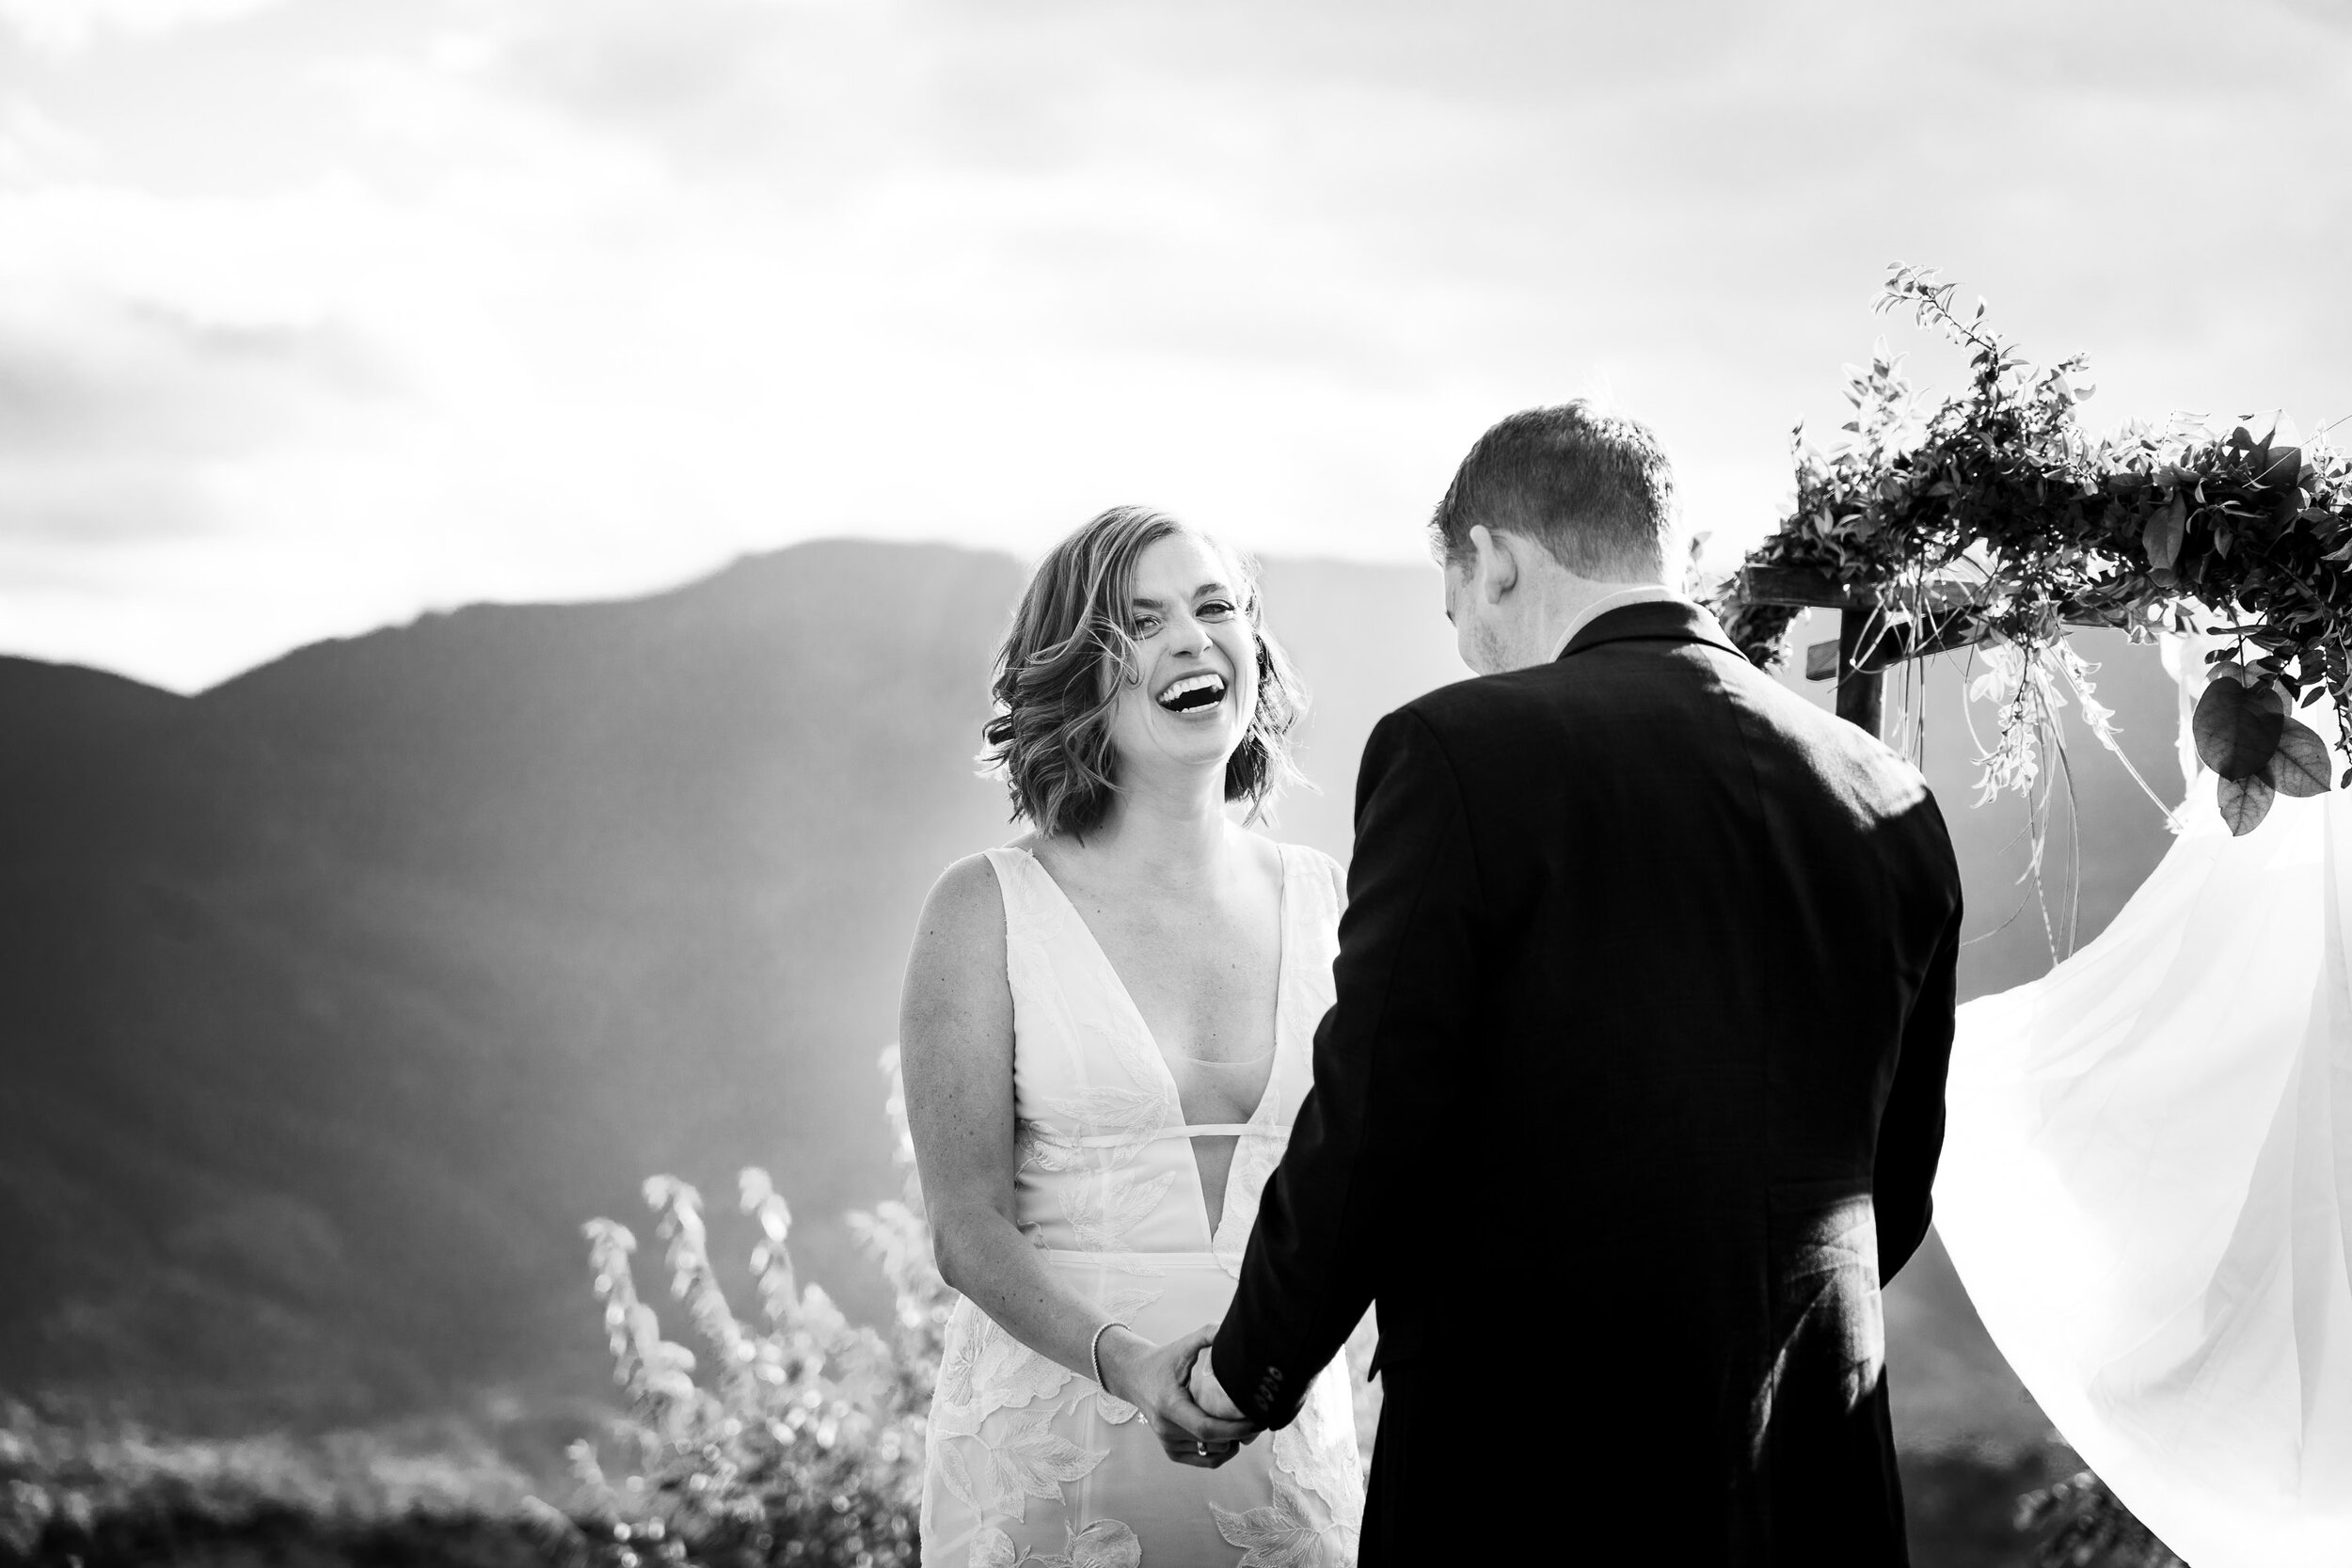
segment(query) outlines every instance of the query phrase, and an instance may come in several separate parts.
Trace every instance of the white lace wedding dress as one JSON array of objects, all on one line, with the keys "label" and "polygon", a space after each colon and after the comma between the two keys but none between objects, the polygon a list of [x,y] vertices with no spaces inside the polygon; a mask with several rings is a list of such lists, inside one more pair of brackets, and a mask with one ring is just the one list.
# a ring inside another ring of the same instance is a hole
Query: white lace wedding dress
[{"label": "white lace wedding dress", "polygon": [[[2233,840],[2217,816],[2215,776],[2196,770],[2180,840],[2102,936],[2040,981],[1963,1006],[1951,1062],[1947,1143],[1935,1193],[1937,1227],[1991,1336],[2059,1432],[2142,1520],[2194,1568],[2339,1568],[2352,1561],[2352,793],[2279,800],[2253,832]],[[2325,702],[2300,715],[2333,744],[2336,729]],[[2192,644],[2183,711],[2202,683],[2202,665]]]},{"label": "white lace wedding dress", "polygon": [[[1004,900],[1016,1034],[1017,1222],[1067,1284],[1150,1338],[1164,1341],[1221,1318],[1230,1303],[1260,1196],[1311,1081],[1312,1032],[1330,1003],[1342,873],[1327,856],[1284,846],[1275,1056],[1264,1094],[1247,1123],[1187,1126],[1171,1069],[1084,920],[1034,856],[1012,847],[989,851]],[[1258,1439],[1215,1471],[1170,1463],[1135,1408],[1025,1347],[965,1299],[951,1313],[930,1424],[920,1537],[926,1568],[1343,1568],[1354,1563],[1364,1493],[1343,1359],[1324,1370],[1293,1425]],[[1191,1136],[1233,1135],[1235,1151],[1213,1236]]]}]

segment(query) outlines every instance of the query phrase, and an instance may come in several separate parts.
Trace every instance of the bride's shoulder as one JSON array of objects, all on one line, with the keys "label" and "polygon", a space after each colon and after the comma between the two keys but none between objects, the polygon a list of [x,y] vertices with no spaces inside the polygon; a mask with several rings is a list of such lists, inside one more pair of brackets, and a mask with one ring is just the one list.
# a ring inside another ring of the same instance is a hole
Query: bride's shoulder
[{"label": "bride's shoulder", "polygon": [[936,879],[925,902],[921,922],[925,936],[958,938],[994,933],[1000,941],[1006,925],[999,871],[993,852],[984,851],[963,857],[949,864]]},{"label": "bride's shoulder", "polygon": [[902,1038],[910,1045],[936,1037],[921,1021],[936,1025],[943,1020],[995,1020],[1009,1030],[1011,1006],[1008,965],[1011,928],[993,856],[985,852],[961,858],[946,868],[926,897],[908,953],[902,996]]}]

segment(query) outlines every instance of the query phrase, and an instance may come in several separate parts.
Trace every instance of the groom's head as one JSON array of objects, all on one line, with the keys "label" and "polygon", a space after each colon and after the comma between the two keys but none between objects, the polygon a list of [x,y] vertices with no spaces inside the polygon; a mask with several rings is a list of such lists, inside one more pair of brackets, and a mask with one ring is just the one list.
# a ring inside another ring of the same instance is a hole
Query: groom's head
[{"label": "groom's head", "polygon": [[1462,463],[1430,523],[1433,548],[1445,571],[1447,607],[1466,662],[1484,674],[1525,667],[1549,658],[1561,630],[1581,608],[1628,585],[1675,583],[1682,554],[1671,467],[1656,436],[1636,421],[1603,415],[1581,401],[1514,414],[1486,432]]}]

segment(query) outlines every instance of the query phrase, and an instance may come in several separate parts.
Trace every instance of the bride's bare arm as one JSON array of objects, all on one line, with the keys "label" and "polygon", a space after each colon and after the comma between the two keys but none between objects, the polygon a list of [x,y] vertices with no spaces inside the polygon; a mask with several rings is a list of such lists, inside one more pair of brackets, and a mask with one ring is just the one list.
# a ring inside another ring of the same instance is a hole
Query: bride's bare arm
[{"label": "bride's bare arm", "polygon": [[926,901],[904,981],[900,1027],[907,1107],[939,1270],[946,1281],[1032,1349],[1089,1378],[1089,1341],[1102,1319],[1092,1307],[1057,1281],[1014,1221],[1015,1128],[1012,1002],[1006,975],[1005,924],[993,865],[977,855],[949,867]]},{"label": "bride's bare arm", "polygon": [[[907,1110],[942,1277],[1024,1344],[1089,1380],[1102,1312],[1058,1280],[1015,1222],[1014,1181],[1017,1157],[1013,1078],[1013,1007],[1007,975],[1005,918],[993,867],[983,855],[953,864],[930,892],[919,923],[903,986],[900,1035]],[[1162,1347],[1121,1326],[1101,1332],[1099,1349],[1104,1384],[1112,1394],[1144,1409],[1173,1456],[1199,1460],[1194,1444],[1232,1445],[1255,1433],[1254,1426],[1210,1418],[1183,1389],[1183,1375],[1207,1335],[1204,1330]]]}]

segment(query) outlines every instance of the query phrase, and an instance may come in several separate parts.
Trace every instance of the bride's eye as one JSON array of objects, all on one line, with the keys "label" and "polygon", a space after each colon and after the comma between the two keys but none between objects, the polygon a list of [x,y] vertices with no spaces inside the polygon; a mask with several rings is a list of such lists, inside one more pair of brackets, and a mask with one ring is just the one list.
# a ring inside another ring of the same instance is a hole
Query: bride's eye
[{"label": "bride's eye", "polygon": [[1134,618],[1131,628],[1131,635],[1137,637],[1146,637],[1155,632],[1160,626],[1160,618],[1150,613],[1138,612]]},{"label": "bride's eye", "polygon": [[1233,608],[1229,601],[1214,599],[1204,603],[1200,608],[1200,612],[1204,617],[1225,617],[1233,613]]}]

